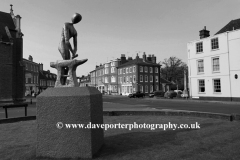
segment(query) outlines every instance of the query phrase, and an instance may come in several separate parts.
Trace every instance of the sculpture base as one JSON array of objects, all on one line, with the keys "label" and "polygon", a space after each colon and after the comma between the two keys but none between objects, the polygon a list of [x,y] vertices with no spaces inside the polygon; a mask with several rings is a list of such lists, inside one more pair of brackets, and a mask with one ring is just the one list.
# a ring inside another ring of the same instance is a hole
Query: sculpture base
[{"label": "sculpture base", "polygon": [[94,154],[98,152],[104,142],[104,132],[102,128],[95,129],[91,129],[81,128],[77,125],[74,129],[72,125],[71,128],[66,127],[65,123],[66,124],[84,124],[84,127],[91,123],[94,124],[103,124],[103,120],[102,95],[96,88],[92,87],[69,87],[65,88],[49,88],[45,91],[40,94],[37,98],[37,114],[36,118],[37,126],[37,142],[36,153],[37,157],[62,158],[92,158]]}]

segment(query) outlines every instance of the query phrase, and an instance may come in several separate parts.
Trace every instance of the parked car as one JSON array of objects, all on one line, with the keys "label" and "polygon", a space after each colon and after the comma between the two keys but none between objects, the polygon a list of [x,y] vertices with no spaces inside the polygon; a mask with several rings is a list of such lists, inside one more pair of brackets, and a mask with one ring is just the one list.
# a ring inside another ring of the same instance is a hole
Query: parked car
[{"label": "parked car", "polygon": [[151,98],[153,98],[155,94],[156,93],[153,92],[149,93],[148,97],[149,96]]},{"label": "parked car", "polygon": [[172,100],[172,98],[177,96],[177,93],[173,91],[168,91],[164,94],[164,98],[171,98]]},{"label": "parked car", "polygon": [[157,90],[159,91],[155,91],[154,94],[155,97],[164,97],[165,92],[161,90]]},{"label": "parked car", "polygon": [[138,97],[136,98],[143,97],[141,98],[145,97],[145,94],[138,91],[139,92],[133,93],[128,95],[129,98],[135,98]]}]

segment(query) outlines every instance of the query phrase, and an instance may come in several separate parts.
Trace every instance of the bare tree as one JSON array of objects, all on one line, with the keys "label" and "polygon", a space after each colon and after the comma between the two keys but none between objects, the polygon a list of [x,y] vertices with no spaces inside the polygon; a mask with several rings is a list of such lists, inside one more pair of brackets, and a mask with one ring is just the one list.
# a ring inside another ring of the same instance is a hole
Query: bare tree
[{"label": "bare tree", "polygon": [[187,64],[185,63],[180,59],[176,57],[171,57],[167,59],[166,60],[165,58],[163,62],[158,62],[162,65],[161,72],[161,76],[165,79],[171,82],[173,82],[177,84],[178,85],[182,85],[181,89],[182,88],[184,83],[184,69],[187,74],[187,70],[188,72]]}]

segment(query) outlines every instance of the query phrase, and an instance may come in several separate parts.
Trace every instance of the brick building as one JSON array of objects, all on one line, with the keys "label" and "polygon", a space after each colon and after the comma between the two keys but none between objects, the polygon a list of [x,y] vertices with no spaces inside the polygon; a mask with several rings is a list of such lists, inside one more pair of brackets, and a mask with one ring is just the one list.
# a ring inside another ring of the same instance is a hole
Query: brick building
[{"label": "brick building", "polygon": [[161,89],[165,91],[169,90],[169,86],[172,83],[160,77],[160,67],[162,66],[156,63],[156,57],[153,55],[149,55],[147,58],[145,53],[143,53],[143,57],[141,58],[137,55],[135,59],[131,57],[126,58],[124,54],[122,54],[120,59],[116,59],[99,65],[101,66],[96,66],[95,70],[90,72],[91,81],[89,85],[98,88],[99,91],[103,93],[104,92],[110,94],[118,94],[127,95],[131,93],[139,91],[143,92],[147,94],[154,91]]},{"label": "brick building", "polygon": [[25,81],[24,74],[24,66],[22,62],[23,54],[23,40],[22,38],[23,34],[21,31],[21,18],[19,15],[15,16],[11,5],[10,13],[0,12],[0,69],[0,76],[1,74],[0,81],[0,105],[4,103],[10,103],[8,104],[16,103],[24,101],[24,85]]},{"label": "brick building", "polygon": [[54,87],[55,85],[56,80],[57,76],[56,74],[52,73],[48,70],[47,71],[43,70],[43,64],[41,64],[43,63],[39,64],[39,92],[41,92],[49,87]]},{"label": "brick building", "polygon": [[33,91],[34,93],[38,93],[39,91],[39,64],[33,61],[33,58],[30,54],[28,59],[23,59],[23,60],[25,67],[25,96],[30,95],[32,95]]},{"label": "brick building", "polygon": [[132,59],[130,56],[127,60],[124,54],[121,57],[121,65],[118,66],[118,93],[122,94],[123,95],[127,95],[131,93],[139,91],[147,94],[154,91],[159,90],[160,82],[160,65],[156,63],[156,57],[153,55],[149,55],[147,58],[145,53],[144,51],[142,58],[141,58],[137,55],[135,59]]},{"label": "brick building", "polygon": [[78,78],[79,80],[79,86],[81,87],[88,86],[92,86],[90,85],[91,83],[91,78],[90,74],[86,76],[82,75],[83,76]]}]

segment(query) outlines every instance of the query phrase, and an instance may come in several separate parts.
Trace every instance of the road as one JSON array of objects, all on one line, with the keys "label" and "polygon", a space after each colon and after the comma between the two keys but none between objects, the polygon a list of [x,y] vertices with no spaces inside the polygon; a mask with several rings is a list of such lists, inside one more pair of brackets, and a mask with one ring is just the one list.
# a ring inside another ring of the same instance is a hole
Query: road
[{"label": "road", "polygon": [[[204,112],[221,113],[230,114],[234,113],[236,114],[240,114],[240,103],[229,103],[207,102],[201,102],[189,100],[181,100],[169,99],[139,98],[130,98],[123,96],[103,96],[103,110],[106,111],[119,111],[124,110],[122,111],[132,110],[130,111],[137,110],[178,110],[197,111]],[[9,118],[15,117],[19,117],[24,116],[24,108],[12,108],[8,109],[8,114]],[[29,104],[28,109],[28,116],[35,116],[36,114],[36,99],[32,99],[33,103],[34,104]],[[1,107],[0,110],[0,119],[5,118],[5,112]],[[28,98],[26,102],[30,102],[30,98]]]}]

